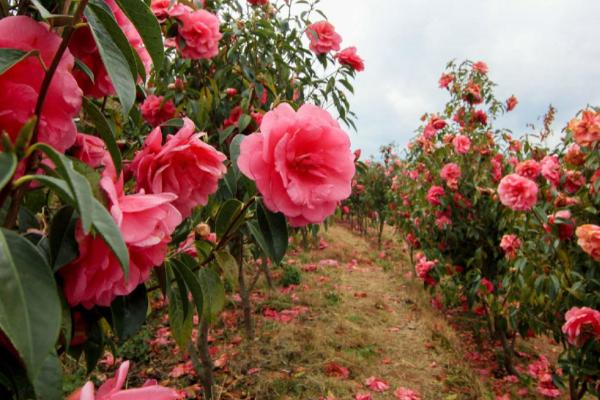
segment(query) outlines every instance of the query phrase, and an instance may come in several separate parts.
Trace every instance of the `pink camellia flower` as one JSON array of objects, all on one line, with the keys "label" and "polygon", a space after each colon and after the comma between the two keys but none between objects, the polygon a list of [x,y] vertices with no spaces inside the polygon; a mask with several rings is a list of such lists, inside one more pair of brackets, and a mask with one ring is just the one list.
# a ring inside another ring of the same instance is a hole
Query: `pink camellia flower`
[{"label": "pink camellia flower", "polygon": [[516,211],[526,211],[531,210],[537,201],[538,188],[534,181],[516,174],[509,174],[502,179],[499,184],[498,189],[499,198],[502,204]]},{"label": "pink camellia flower", "polygon": [[465,135],[460,134],[455,136],[452,142],[455,152],[459,154],[463,154],[463,155],[469,152],[471,145],[471,140]]},{"label": "pink camellia flower", "polygon": [[575,232],[578,239],[577,243],[583,250],[583,251],[589,255],[597,261],[600,261],[600,226],[589,224],[578,226]]},{"label": "pink camellia flower", "polygon": [[480,86],[472,81],[470,81],[465,88],[464,99],[471,104],[480,104],[483,100]]},{"label": "pink camellia flower", "polygon": [[505,252],[506,257],[510,260],[515,258],[517,253],[521,246],[521,242],[519,238],[514,234],[503,235],[500,244],[501,249]]},{"label": "pink camellia flower", "polygon": [[372,376],[365,380],[365,385],[370,389],[376,392],[382,392],[386,391],[390,388],[389,384],[385,381],[379,378]]},{"label": "pink camellia flower", "polygon": [[248,3],[254,6],[258,6],[256,5],[262,6],[267,5],[269,2],[269,0],[248,0]]},{"label": "pink camellia flower", "polygon": [[492,177],[495,182],[497,182],[501,180],[503,173],[503,166],[502,162],[504,158],[502,154],[496,154],[490,161],[492,165]]},{"label": "pink camellia flower", "polygon": [[[293,226],[302,226],[312,223],[319,223],[334,212],[338,203],[350,196],[352,187],[352,178],[355,172],[354,155],[351,150],[349,137],[327,111],[313,105],[305,104],[296,113],[289,104],[282,104],[265,114],[260,127],[260,131],[247,136],[241,144],[237,164],[243,174],[254,180],[267,208],[274,212],[282,212]],[[355,185],[358,192],[361,185]]]},{"label": "pink camellia flower", "polygon": [[434,185],[428,191],[426,197],[426,199],[431,205],[436,206],[441,204],[440,199],[440,197],[444,195],[444,191],[443,187]]},{"label": "pink camellia flower", "polygon": [[142,387],[133,389],[122,389],[126,381],[129,368],[129,361],[126,361],[121,364],[115,377],[108,379],[94,394],[94,386],[93,382],[89,381],[81,388],[72,393],[66,400],[168,400],[175,400],[183,398],[178,392],[172,389],[161,386],[159,386],[155,380],[148,380]]},{"label": "pink camellia flower", "polygon": [[171,11],[170,15],[179,21],[178,36],[175,42],[176,46],[181,52],[183,58],[194,59],[209,59],[215,57],[219,52],[219,41],[222,36],[220,30],[220,22],[217,16],[203,9],[197,10],[193,10],[189,7],[181,4],[176,4]]},{"label": "pink camellia flower", "polygon": [[175,117],[176,113],[176,108],[172,100],[165,101],[163,96],[148,95],[141,106],[141,112],[143,117],[151,126],[155,127]]},{"label": "pink camellia flower", "polygon": [[584,175],[580,171],[566,170],[566,175],[564,183],[564,189],[567,193],[572,194],[576,193],[582,186],[586,184],[586,180]]},{"label": "pink camellia flower", "polygon": [[449,84],[454,81],[454,75],[450,73],[446,74],[447,73],[443,73],[440,78],[439,81],[439,87],[442,88],[448,88]]},{"label": "pink camellia flower", "polygon": [[573,134],[574,139],[576,143],[583,147],[589,147],[591,146],[600,140],[600,113],[590,110],[585,110],[582,114],[581,118],[574,118],[569,122],[568,127]]},{"label": "pink camellia flower", "polygon": [[562,327],[562,331],[567,337],[569,343],[576,346],[581,346],[591,339],[600,339],[600,312],[588,307],[574,307],[565,313],[565,323]]},{"label": "pink camellia flower", "polygon": [[177,197],[171,193],[148,195],[141,193],[126,196],[123,192],[121,180],[116,185],[110,177],[103,177],[100,182],[109,199],[111,215],[120,229],[129,251],[130,263],[128,281],[124,280],[124,275],[117,259],[99,235],[85,235],[79,225],[75,235],[79,248],[79,257],[59,271],[63,279],[66,299],[72,307],[79,304],[89,309],[96,305],[108,307],[116,297],[129,294],[140,284],[148,280],[152,268],[162,264],[167,251],[167,246],[171,239],[170,235],[182,221],[181,214],[170,203]]},{"label": "pink camellia flower", "polygon": [[235,88],[229,88],[225,89],[225,94],[229,97],[233,97],[238,94],[238,90]]},{"label": "pink camellia flower", "polygon": [[426,285],[432,286],[436,284],[436,282],[429,274],[432,268],[437,264],[437,260],[430,261],[424,257],[417,258],[417,262],[415,266],[415,271],[418,277],[424,281]]},{"label": "pink camellia flower", "polygon": [[101,138],[83,133],[78,133],[76,137],[75,143],[71,149],[73,156],[93,168],[106,167],[113,162],[111,159],[104,142]]},{"label": "pink camellia flower", "polygon": [[452,225],[452,221],[449,216],[447,212],[437,212],[436,215],[435,225],[441,230],[446,228],[448,226]]},{"label": "pink camellia flower", "polygon": [[339,51],[342,40],[341,36],[336,32],[333,25],[326,21],[321,21],[309,25],[306,32],[310,42],[309,47],[313,52],[319,55],[321,54],[325,54],[331,51]]},{"label": "pink camellia flower", "polygon": [[370,393],[357,393],[354,398],[354,400],[372,400],[372,397]]},{"label": "pink camellia flower", "polygon": [[135,176],[138,189],[143,189],[148,193],[159,194],[165,192],[173,193],[178,197],[172,202],[184,218],[188,217],[195,206],[207,204],[209,195],[213,194],[218,188],[218,182],[225,174],[226,168],[223,162],[226,156],[201,140],[202,134],[195,133],[194,123],[188,118],[184,118],[183,127],[174,135],[169,135],[163,145],[160,127],[155,128],[145,140],[143,148],[137,152],[131,166]]},{"label": "pink camellia flower", "polygon": [[171,0],[152,0],[150,6],[151,10],[156,17],[159,22],[164,22],[169,16],[169,10],[171,6]]},{"label": "pink camellia flower", "polygon": [[559,185],[561,176],[561,171],[558,157],[556,154],[551,156],[545,156],[540,163],[541,167],[541,174],[555,187]]},{"label": "pink camellia flower", "polygon": [[340,64],[348,66],[352,69],[358,71],[364,71],[364,61],[357,53],[356,47],[349,47],[336,54],[335,58],[339,61]]},{"label": "pink camellia flower", "polygon": [[518,175],[534,180],[540,175],[541,171],[541,167],[539,163],[533,159],[529,159],[521,162],[517,165],[515,171]]},{"label": "pink camellia flower", "polygon": [[561,210],[548,217],[548,222],[550,226],[557,225],[558,229],[559,237],[562,241],[570,239],[572,237],[575,230],[575,220],[571,216],[571,212],[568,210]]},{"label": "pink camellia flower", "polygon": [[348,206],[343,206],[342,208],[342,212],[344,215],[348,215],[350,212],[350,207]]},{"label": "pink camellia flower", "polygon": [[483,125],[487,125],[488,119],[488,117],[485,111],[481,110],[476,110],[471,116],[471,120],[473,123],[477,122]]},{"label": "pink camellia flower", "polygon": [[397,400],[421,400],[421,397],[419,393],[410,389],[402,387],[399,387],[395,392],[394,390],[394,395]]},{"label": "pink camellia flower", "polygon": [[517,98],[513,95],[506,100],[506,107],[507,111],[511,111],[517,106],[518,102]]},{"label": "pink camellia flower", "polygon": [[486,74],[488,71],[488,67],[486,63],[482,61],[478,61],[473,64],[473,70],[482,74]]},{"label": "pink camellia flower", "polygon": [[454,190],[458,190],[458,181],[461,176],[461,170],[459,166],[455,163],[448,163],[443,166],[440,172],[440,176],[446,183],[450,189]]},{"label": "pink camellia flower", "polygon": [[[45,76],[45,68],[49,67],[61,42],[61,37],[50,31],[48,26],[25,16],[9,16],[0,20],[0,48],[39,52],[39,57],[31,56],[17,63],[0,75],[0,131],[6,131],[10,139],[14,141],[25,122],[33,116],[42,82]],[[77,131],[73,118],[78,114],[81,107],[82,93],[71,73],[74,65],[74,59],[71,53],[67,50],[62,57],[48,90],[39,126],[38,141],[49,144],[62,153],[75,142]],[[43,60],[43,66],[39,58]]]}]

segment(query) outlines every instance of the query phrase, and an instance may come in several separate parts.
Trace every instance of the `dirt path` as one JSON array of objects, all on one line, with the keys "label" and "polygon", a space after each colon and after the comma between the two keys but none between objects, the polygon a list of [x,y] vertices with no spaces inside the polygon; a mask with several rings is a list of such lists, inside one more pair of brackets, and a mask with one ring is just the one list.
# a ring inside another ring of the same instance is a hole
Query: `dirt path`
[{"label": "dirt path", "polygon": [[[455,349],[460,348],[454,332],[425,302],[422,290],[410,277],[408,264],[401,249],[389,246],[382,255],[366,240],[341,226],[334,226],[322,235],[329,245],[325,249],[306,252],[291,252],[286,262],[304,270],[300,286],[290,289],[277,289],[267,297],[257,296],[256,306],[261,316],[257,317],[257,341],[241,346],[239,354],[229,361],[229,372],[222,380],[225,398],[286,399],[318,399],[329,395],[336,399],[353,399],[357,393],[371,393],[373,399],[395,399],[393,392],[400,387],[416,390],[425,399],[454,399],[485,398],[477,378]],[[379,393],[368,389],[363,382],[373,376],[389,383],[390,389]],[[332,362],[348,370],[347,379],[343,368],[336,375],[326,368]]]}]

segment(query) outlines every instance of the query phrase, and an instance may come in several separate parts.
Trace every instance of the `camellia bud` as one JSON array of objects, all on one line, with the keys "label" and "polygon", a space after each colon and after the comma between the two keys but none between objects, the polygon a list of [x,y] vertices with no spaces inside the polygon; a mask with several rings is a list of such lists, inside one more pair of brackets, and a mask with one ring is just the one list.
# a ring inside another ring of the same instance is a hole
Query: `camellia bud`
[{"label": "camellia bud", "polygon": [[195,227],[195,231],[200,237],[204,238],[208,236],[211,232],[209,224],[201,223]]},{"label": "camellia bud", "polygon": [[238,93],[237,89],[233,88],[227,88],[225,91],[226,95],[230,97],[236,96],[235,95]]}]

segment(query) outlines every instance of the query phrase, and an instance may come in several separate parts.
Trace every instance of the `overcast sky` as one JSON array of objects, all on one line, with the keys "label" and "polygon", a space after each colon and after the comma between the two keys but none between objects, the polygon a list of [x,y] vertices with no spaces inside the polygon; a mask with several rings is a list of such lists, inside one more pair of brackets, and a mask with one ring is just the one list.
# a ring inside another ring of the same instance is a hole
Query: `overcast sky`
[{"label": "overcast sky", "polygon": [[341,47],[356,46],[366,65],[366,70],[358,75],[351,104],[359,119],[358,132],[349,132],[355,148],[360,147],[367,154],[376,154],[380,145],[394,141],[400,145],[406,144],[419,124],[419,117],[425,112],[440,111],[448,98],[446,93],[437,87],[438,78],[449,60],[483,60],[489,65],[491,78],[499,85],[496,93],[501,99],[515,94],[520,102],[517,108],[500,121],[496,126],[512,129],[516,135],[524,134],[527,123],[537,123],[551,102],[558,110],[556,128],[561,128],[576,111],[587,104],[600,105],[600,0],[322,0],[320,7],[344,39]]}]

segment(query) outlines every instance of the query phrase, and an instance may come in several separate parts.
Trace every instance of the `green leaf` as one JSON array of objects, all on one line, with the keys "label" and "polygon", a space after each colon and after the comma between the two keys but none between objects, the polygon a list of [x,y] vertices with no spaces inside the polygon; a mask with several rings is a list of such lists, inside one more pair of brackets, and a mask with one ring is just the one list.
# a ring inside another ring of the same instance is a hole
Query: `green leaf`
[{"label": "green leaf", "polygon": [[155,71],[160,71],[162,67],[164,58],[164,47],[162,39],[162,35],[160,25],[152,11],[144,1],[140,0],[116,0],[119,6],[136,28],[142,39],[146,49],[152,58]]},{"label": "green leaf", "polygon": [[99,108],[91,101],[87,98],[83,97],[83,106],[86,113],[90,118],[94,124],[100,136],[106,145],[113,161],[118,175],[122,168],[122,162],[121,153],[116,142],[116,135],[112,128]]},{"label": "green leaf", "polygon": [[2,190],[10,181],[16,169],[18,161],[16,155],[12,153],[2,152],[0,155],[0,190]]},{"label": "green leaf", "polygon": [[287,223],[285,217],[282,213],[273,213],[267,210],[262,204],[262,202],[258,202],[256,207],[259,226],[264,237],[272,251],[272,261],[278,265],[283,259],[287,250],[288,242],[288,236]]},{"label": "green leaf", "polygon": [[243,207],[243,203],[236,199],[232,199],[225,202],[218,212],[215,223],[215,230],[218,240],[223,240],[226,232],[232,233],[236,229],[234,225],[240,226],[244,219],[240,217],[240,213]]},{"label": "green leaf", "polygon": [[218,264],[221,268],[226,277],[233,282],[237,281],[238,268],[238,264],[235,258],[230,254],[229,250],[226,249],[219,251],[215,254],[215,258]]},{"label": "green leaf", "polygon": [[113,328],[119,339],[119,343],[124,343],[124,341],[136,334],[145,322],[148,309],[148,298],[145,285],[141,284],[132,292],[125,296],[120,296],[115,299],[111,305],[112,321]]},{"label": "green leaf", "polygon": [[196,264],[195,260],[190,256],[183,254],[181,259],[173,259],[173,269],[179,273],[191,293],[199,316],[202,314],[204,306],[204,300],[202,290],[198,276],[198,275],[193,272],[193,269]]},{"label": "green leaf", "polygon": [[84,13],[90,27],[105,67],[121,103],[124,116],[127,116],[129,112],[135,103],[137,70],[136,62],[129,44],[121,29],[111,14],[104,7],[91,3],[85,8]]},{"label": "green leaf", "polygon": [[93,220],[94,228],[113,252],[119,261],[124,272],[124,279],[128,280],[129,268],[129,252],[119,229],[111,215],[101,203],[97,199],[93,198],[92,200],[93,206]]},{"label": "green leaf", "polygon": [[72,161],[68,159],[65,155],[59,153],[50,146],[43,143],[37,143],[30,149],[37,149],[45,153],[51,159],[55,166],[57,172],[67,183],[71,191],[76,207],[81,219],[82,227],[85,233],[89,233],[92,225],[92,207],[94,198],[91,187],[86,178],[74,169]]},{"label": "green leaf", "polygon": [[[77,58],[75,58],[75,67],[81,70],[90,80],[93,84],[95,82],[95,78],[94,74],[91,70],[87,65]],[[85,96],[83,100],[86,100]]]},{"label": "green leaf", "polygon": [[244,131],[252,121],[252,119],[250,115],[246,114],[242,114],[238,120],[238,128],[239,132],[244,132]]},{"label": "green leaf", "polygon": [[26,367],[29,379],[34,383],[41,370],[45,367],[47,356],[53,349],[59,334],[61,323],[61,307],[55,280],[51,270],[46,260],[32,243],[12,231],[1,229],[0,234],[0,329],[4,332],[18,352]]},{"label": "green leaf", "polygon": [[63,399],[62,386],[62,368],[54,348],[46,357],[38,374],[33,381],[34,390],[39,400],[59,400]]},{"label": "green leaf", "polygon": [[180,349],[186,349],[191,337],[193,326],[193,313],[191,312],[184,313],[183,302],[188,302],[187,296],[183,297],[176,292],[170,284],[167,289],[169,302],[168,309],[169,323],[173,337]]},{"label": "green leaf", "polygon": [[0,75],[5,72],[13,66],[24,59],[38,52],[32,51],[28,52],[20,50],[7,48],[2,48],[0,51]]},{"label": "green leaf", "polygon": [[53,271],[56,271],[73,260],[78,257],[78,245],[75,239],[75,230],[77,219],[71,206],[65,206],[58,211],[52,220],[49,232],[49,240]]},{"label": "green leaf", "polygon": [[229,147],[230,155],[231,166],[237,170],[237,159],[239,158],[240,152],[240,148],[241,142],[247,137],[244,135],[238,134],[240,135],[237,135],[233,138]]},{"label": "green leaf", "polygon": [[261,249],[264,255],[270,259],[273,259],[272,249],[267,242],[260,229],[256,221],[247,221],[246,225],[250,232],[253,237]]},{"label": "green leaf", "polygon": [[217,318],[224,306],[225,302],[225,290],[222,281],[217,273],[211,268],[204,268],[199,271],[198,275],[202,291],[204,304],[203,307],[202,317],[209,323],[213,323]]}]

